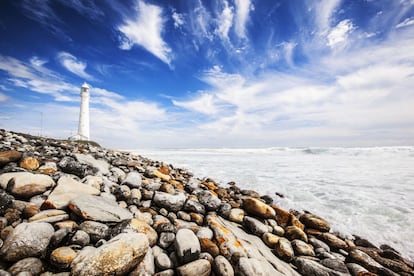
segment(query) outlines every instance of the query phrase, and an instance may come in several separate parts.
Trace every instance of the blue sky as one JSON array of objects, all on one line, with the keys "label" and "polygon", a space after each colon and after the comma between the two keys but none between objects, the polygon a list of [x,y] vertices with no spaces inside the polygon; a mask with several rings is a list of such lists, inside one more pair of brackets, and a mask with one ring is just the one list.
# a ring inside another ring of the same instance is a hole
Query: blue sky
[{"label": "blue sky", "polygon": [[270,1],[238,0],[119,1],[65,0],[8,0],[0,2],[0,128],[62,138],[76,134],[80,99],[80,87],[85,80],[91,87],[91,138],[106,146],[120,148],[253,147],[285,146],[368,146],[413,145],[414,137],[414,0],[347,0],[306,1],[298,0]]}]

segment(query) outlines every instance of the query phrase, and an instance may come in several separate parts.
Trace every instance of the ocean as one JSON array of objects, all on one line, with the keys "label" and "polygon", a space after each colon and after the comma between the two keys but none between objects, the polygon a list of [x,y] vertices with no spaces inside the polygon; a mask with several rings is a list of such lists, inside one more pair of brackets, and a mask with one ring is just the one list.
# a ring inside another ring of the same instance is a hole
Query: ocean
[{"label": "ocean", "polygon": [[171,164],[176,167],[189,169],[197,178],[208,177],[225,186],[232,180],[242,189],[250,189],[273,197],[274,203],[286,209],[307,210],[328,220],[334,230],[348,236],[355,234],[367,239],[376,245],[388,244],[410,259],[414,261],[414,147],[374,147],[370,148],[277,148],[255,149],[173,149],[151,150],[134,150],[133,152],[142,156]]}]

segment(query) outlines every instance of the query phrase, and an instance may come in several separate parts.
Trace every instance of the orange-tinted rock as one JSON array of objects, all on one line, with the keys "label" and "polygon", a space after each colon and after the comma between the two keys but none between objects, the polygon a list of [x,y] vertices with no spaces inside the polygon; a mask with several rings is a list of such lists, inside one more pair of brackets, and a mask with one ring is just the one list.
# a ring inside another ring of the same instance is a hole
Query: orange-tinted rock
[{"label": "orange-tinted rock", "polygon": [[191,212],[190,214],[191,220],[195,222],[199,225],[202,225],[204,220],[204,219],[203,215],[197,213]]},{"label": "orange-tinted rock", "polygon": [[56,267],[65,269],[69,267],[73,260],[76,256],[76,253],[72,248],[64,246],[66,247],[60,247],[53,250],[50,256],[51,263],[56,266]]},{"label": "orange-tinted rock", "polygon": [[15,151],[11,150],[13,151],[1,151],[0,154],[0,166],[2,166],[6,164],[11,162],[15,162],[19,160],[20,160],[21,156],[22,158],[22,153],[18,152],[19,151]]},{"label": "orange-tinted rock", "polygon": [[280,238],[277,243],[275,247],[275,251],[278,257],[279,257],[283,260],[287,261],[291,261],[293,259],[294,255],[294,251],[289,240],[288,240],[284,238]]},{"label": "orange-tinted rock", "polygon": [[288,211],[278,207],[279,206],[272,205],[272,208],[275,210],[276,214],[276,218],[277,222],[280,226],[285,227],[289,225],[291,220],[291,213]]},{"label": "orange-tinted rock", "polygon": [[39,168],[39,163],[37,159],[33,157],[25,157],[20,163],[20,167],[30,170],[35,170]]},{"label": "orange-tinted rock", "polygon": [[348,247],[346,242],[333,234],[329,233],[322,233],[320,236],[320,238],[328,244],[331,248],[338,249],[345,249]]},{"label": "orange-tinted rock", "polygon": [[245,198],[243,201],[243,208],[249,213],[257,216],[261,218],[274,218],[276,213],[275,214],[275,210],[265,203],[255,198]]},{"label": "orange-tinted rock", "polygon": [[203,252],[207,252],[210,254],[214,257],[216,257],[218,254],[219,256],[220,251],[218,247],[214,242],[209,239],[203,238],[200,239],[201,251]]},{"label": "orange-tinted rock", "polygon": [[305,228],[304,225],[300,222],[298,218],[292,214],[291,217],[291,223],[289,223],[293,226],[295,226],[301,229],[302,230],[306,229]]},{"label": "orange-tinted rock", "polygon": [[300,217],[300,221],[304,224],[305,224],[307,228],[311,228],[319,230],[324,232],[328,232],[330,230],[330,226],[328,222],[324,219],[320,217],[310,213],[306,213],[308,214],[304,214]]},{"label": "orange-tinted rock", "polygon": [[168,165],[164,164],[162,164],[161,169],[160,167],[159,172],[163,173],[161,174],[169,175],[170,173],[170,171]]},{"label": "orange-tinted rock", "polygon": [[163,173],[158,170],[154,170],[153,173],[153,175],[163,180],[164,181],[169,182],[171,180],[171,176]]},{"label": "orange-tinted rock", "polygon": [[307,235],[299,228],[295,226],[287,226],[285,230],[285,236],[290,240],[298,239],[304,241],[304,242],[308,242]]},{"label": "orange-tinted rock", "polygon": [[144,221],[143,221],[133,218],[134,219],[126,220],[120,223],[112,229],[112,238],[120,233],[127,233],[129,232],[142,233],[146,235],[148,239],[150,246],[152,246],[156,244],[158,236],[156,231],[149,225]]},{"label": "orange-tinted rock", "polygon": [[176,188],[183,190],[184,190],[184,186],[183,183],[180,182],[176,180],[172,179],[168,182],[171,184]]}]

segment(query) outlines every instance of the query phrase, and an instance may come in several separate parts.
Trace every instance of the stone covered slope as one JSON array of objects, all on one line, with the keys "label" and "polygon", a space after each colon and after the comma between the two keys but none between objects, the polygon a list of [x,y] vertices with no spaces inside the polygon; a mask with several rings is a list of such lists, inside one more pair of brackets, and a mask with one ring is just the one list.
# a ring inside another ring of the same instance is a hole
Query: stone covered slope
[{"label": "stone covered slope", "polygon": [[413,275],[413,264],[401,257],[399,253],[387,246],[377,248],[364,239],[347,240],[330,231],[330,224],[318,216],[308,213],[290,212],[272,204],[270,196],[261,196],[253,191],[242,190],[233,183],[226,188],[221,187],[211,179],[196,179],[188,171],[127,153],[99,148],[94,146],[42,138],[31,137],[0,130],[0,275],[236,275]]}]

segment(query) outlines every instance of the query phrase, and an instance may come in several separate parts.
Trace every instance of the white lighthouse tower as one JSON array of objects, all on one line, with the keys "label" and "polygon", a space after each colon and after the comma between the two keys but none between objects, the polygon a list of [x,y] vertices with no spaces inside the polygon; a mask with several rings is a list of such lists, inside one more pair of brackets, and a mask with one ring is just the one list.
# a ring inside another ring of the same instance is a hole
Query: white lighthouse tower
[{"label": "white lighthouse tower", "polygon": [[90,140],[90,136],[89,117],[89,87],[85,82],[81,87],[81,93],[80,91],[81,101],[78,131],[78,139],[81,140]]}]

